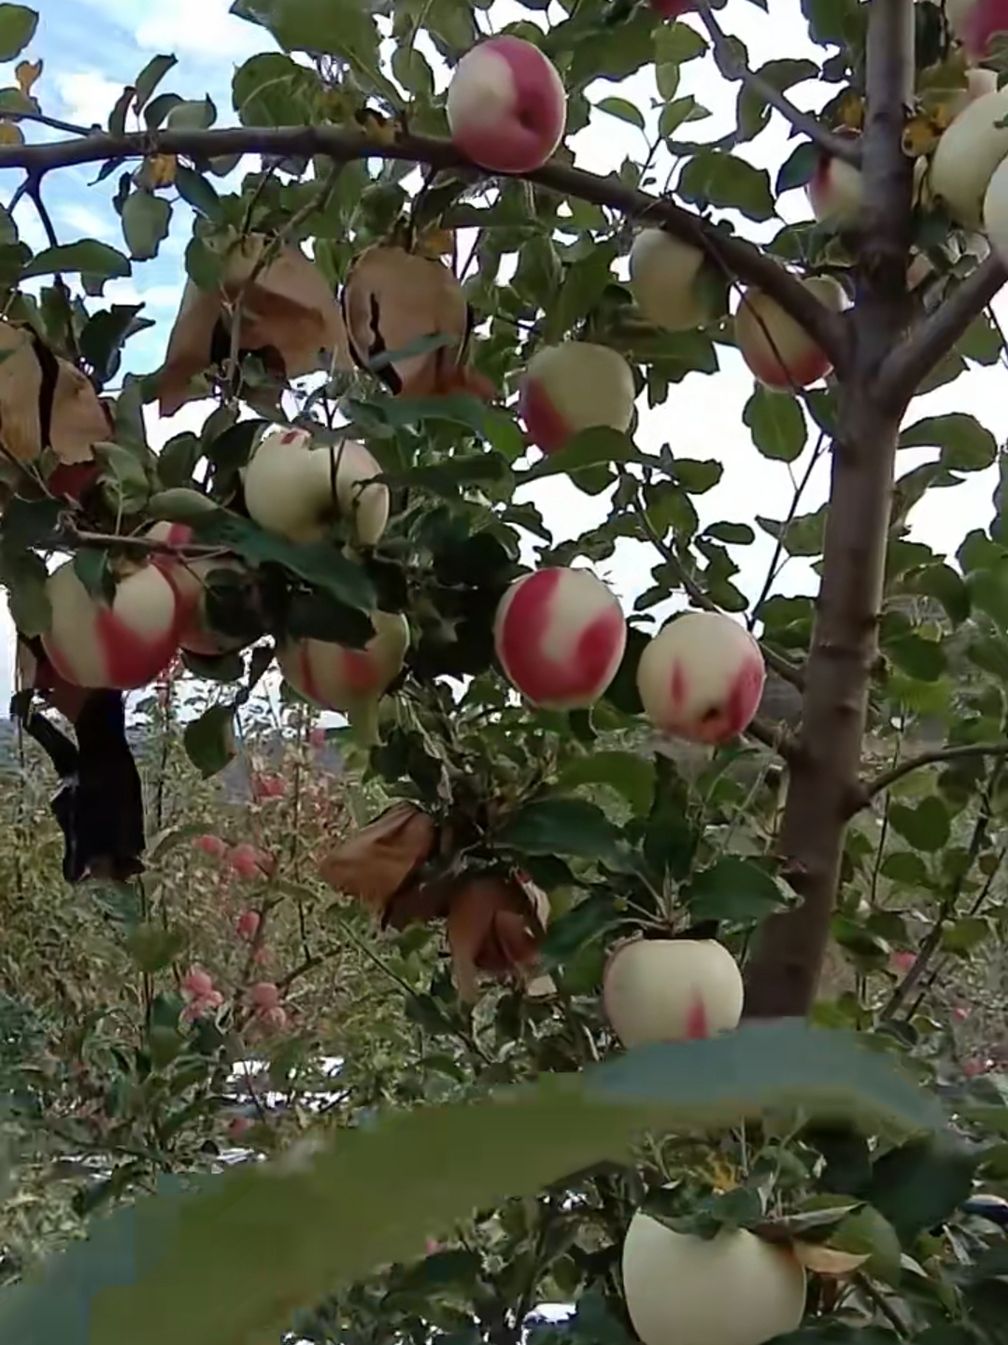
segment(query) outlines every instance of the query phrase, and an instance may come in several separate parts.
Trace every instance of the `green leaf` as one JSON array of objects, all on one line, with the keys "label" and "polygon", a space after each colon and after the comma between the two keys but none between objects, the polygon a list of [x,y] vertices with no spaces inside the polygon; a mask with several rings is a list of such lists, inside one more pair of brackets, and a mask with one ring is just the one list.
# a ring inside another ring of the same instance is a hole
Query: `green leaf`
[{"label": "green leaf", "polygon": [[912,886],[928,887],[929,877],[927,868],[921,857],[913,851],[893,851],[885,857],[880,870],[882,876],[892,881]]},{"label": "green leaf", "polygon": [[346,557],[335,545],[323,542],[298,545],[266,532],[249,521],[221,509],[193,522],[200,542],[216,543],[233,550],[253,564],[272,563],[277,564],[326,591],[349,606],[370,612],[377,602],[374,587],[362,567]]},{"label": "green leaf", "polygon": [[951,831],[950,818],[945,805],[937,795],[929,795],[914,808],[895,803],[891,804],[889,812],[890,823],[896,832],[917,850],[931,853],[943,848],[948,842]]},{"label": "green leaf", "polygon": [[143,189],[139,189],[131,193],[123,205],[122,214],[123,233],[132,258],[138,260],[149,260],[156,256],[161,242],[168,234],[171,217],[171,205],[167,200]]},{"label": "green leaf", "polygon": [[723,464],[715,460],[701,460],[686,458],[673,458],[671,465],[671,472],[679,486],[689,494],[698,494],[705,493],[719,483],[723,475]]},{"label": "green leaf", "polygon": [[165,75],[177,64],[177,57],[170,55],[156,55],[147,63],[134,82],[135,93],[133,101],[134,111],[140,113]]},{"label": "green leaf", "polygon": [[181,197],[198,212],[211,221],[219,222],[223,216],[221,203],[217,191],[205,176],[189,168],[179,165],[175,173],[175,185]]},{"label": "green leaf", "polygon": [[[819,76],[819,68],[811,61],[785,58],[768,61],[755,72],[764,82],[781,93],[794,85]],[[770,109],[764,97],[750,85],[744,83],[739,94],[737,108],[737,118],[739,133],[742,139],[751,139],[766,127],[770,119]]]},{"label": "green leaf", "polygon": [[902,1250],[898,1235],[890,1222],[880,1213],[870,1206],[864,1206],[847,1217],[830,1235],[829,1246],[856,1254],[868,1254],[869,1258],[864,1267],[865,1273],[892,1285],[898,1284],[901,1277],[901,1264]]},{"label": "green leaf", "polygon": [[897,667],[910,676],[923,681],[936,681],[941,677],[947,666],[947,660],[942,646],[934,641],[909,632],[886,638],[883,645],[884,651]]},{"label": "green leaf", "polygon": [[88,1242],[78,1243],[31,1281],[7,1288],[0,1300],[0,1337],[24,1345],[85,1341],[90,1345],[210,1345],[284,1335],[294,1307],[315,1302],[393,1262],[408,1263],[422,1255],[426,1239],[509,1197],[532,1196],[565,1176],[606,1161],[627,1162],[640,1132],[704,1129],[795,1107],[819,1118],[853,1117],[891,1132],[934,1131],[944,1124],[935,1102],[886,1060],[839,1031],[822,1032],[789,1022],[752,1025],[713,1040],[643,1048],[575,1075],[557,1075],[489,1097],[400,1112],[375,1123],[311,1135],[274,1162],[249,1164],[201,1181],[198,1192],[150,1197],[93,1225]]},{"label": "green leaf", "polygon": [[942,932],[941,945],[944,950],[961,955],[967,955],[993,935],[993,930],[989,921],[980,916],[967,916],[957,920],[952,924],[945,927]]},{"label": "green leaf", "polygon": [[653,802],[656,775],[653,761],[637,753],[615,750],[595,752],[567,763],[557,777],[557,788],[570,788],[586,784],[605,784],[622,794],[636,813],[648,812]]},{"label": "green leaf", "polygon": [[773,460],[793,462],[801,455],[806,442],[806,424],[799,402],[789,394],[773,391],[758,385],[746,404],[743,413],[743,422],[750,429],[755,446],[763,456]]},{"label": "green leaf", "polygon": [[947,1218],[972,1192],[972,1176],[979,1158],[947,1142],[928,1138],[914,1140],[886,1154],[874,1164],[871,1183],[863,1193],[864,1197],[892,1226],[904,1243]]},{"label": "green leaf", "polygon": [[964,471],[980,470],[993,464],[997,455],[997,445],[994,436],[972,416],[965,413],[951,413],[920,420],[902,432],[899,442],[900,448],[935,446],[941,448],[940,465],[948,469]]},{"label": "green leaf", "polygon": [[70,244],[49,248],[38,254],[28,264],[22,273],[25,278],[40,275],[82,273],[102,279],[130,276],[131,272],[130,262],[123,254],[106,244],[93,239],[87,239]]},{"label": "green leaf", "polygon": [[526,481],[564,473],[570,473],[586,467],[627,461],[635,452],[632,440],[625,434],[606,426],[594,426],[578,432],[559,450],[545,457],[526,473],[521,479]]},{"label": "green leaf", "polygon": [[707,42],[695,29],[684,23],[674,22],[661,25],[655,29],[654,42],[656,64],[670,64],[678,66],[702,56],[707,51]]},{"label": "green leaf", "polygon": [[35,10],[20,5],[5,3],[0,5],[0,61],[11,61],[25,48],[35,35],[39,16]]},{"label": "green leaf", "polygon": [[727,544],[742,545],[751,545],[755,539],[754,530],[747,524],[723,521],[712,524],[703,530],[705,536]]},{"label": "green leaf", "polygon": [[645,127],[645,120],[643,115],[636,104],[619,97],[612,96],[601,99],[596,105],[596,109],[629,123],[643,131]]},{"label": "green leaf", "polygon": [[359,0],[327,0],[323,7],[315,0],[234,0],[230,13],[266,27],[285,49],[339,57],[346,61],[373,91],[380,93],[398,108],[402,100],[396,87],[379,70],[379,34],[374,21]]},{"label": "green leaf", "polygon": [[795,149],[779,170],[775,185],[775,194],[779,195],[786,191],[799,187],[803,187],[812,177],[818,162],[819,154],[817,147],[810,142],[804,142]]},{"label": "green leaf", "polygon": [[225,768],[237,756],[234,735],[234,707],[230,705],[216,705],[209,708],[202,715],[188,723],[184,731],[184,744],[189,758],[205,778],[209,778]]},{"label": "green leaf", "polygon": [[529,803],[508,820],[497,837],[499,845],[532,855],[560,855],[590,859],[604,859],[613,855],[619,834],[598,807],[580,799],[549,798]]},{"label": "green leaf", "polygon": [[175,130],[200,130],[210,128],[216,119],[216,106],[207,94],[202,100],[179,100],[174,103],[167,115],[166,127]]},{"label": "green leaf", "polygon": [[788,903],[788,898],[777,880],[756,862],[728,855],[719,860],[712,866],[697,873],[684,894],[692,918],[697,921],[720,920],[743,924],[757,924]]},{"label": "green leaf", "polygon": [[708,205],[736,209],[753,221],[765,221],[773,216],[775,209],[769,178],[766,172],[729,153],[712,149],[702,149],[686,163],[679,179],[679,195],[701,207]]},{"label": "green leaf", "polygon": [[160,924],[142,924],[133,929],[125,941],[126,947],[138,968],[149,975],[168,966],[184,949],[187,941],[184,933],[176,929],[165,928]]},{"label": "green leaf", "polygon": [[970,616],[971,604],[969,591],[960,574],[947,564],[940,563],[925,567],[910,576],[906,586],[913,592],[935,598],[941,603],[952,623],[958,626]]},{"label": "green leaf", "polygon": [[391,69],[396,80],[411,93],[419,97],[430,98],[434,91],[434,77],[430,65],[425,57],[414,45],[397,47],[391,58]]}]

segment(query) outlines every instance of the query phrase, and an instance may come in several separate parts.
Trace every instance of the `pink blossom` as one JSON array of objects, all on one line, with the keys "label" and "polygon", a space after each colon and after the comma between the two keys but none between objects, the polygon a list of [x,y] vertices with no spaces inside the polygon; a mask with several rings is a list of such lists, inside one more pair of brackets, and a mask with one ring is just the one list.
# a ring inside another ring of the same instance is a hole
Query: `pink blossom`
[{"label": "pink blossom", "polygon": [[889,961],[890,970],[902,974],[907,974],[916,963],[916,954],[910,951],[899,951],[891,954]]},{"label": "pink blossom", "polygon": [[253,942],[259,931],[261,920],[260,912],[250,909],[246,909],[239,916],[236,923],[236,932],[239,938],[247,942]]},{"label": "pink blossom", "polygon": [[194,847],[212,858],[221,859],[227,854],[228,848],[227,843],[217,835],[208,833],[196,837],[194,841]]}]

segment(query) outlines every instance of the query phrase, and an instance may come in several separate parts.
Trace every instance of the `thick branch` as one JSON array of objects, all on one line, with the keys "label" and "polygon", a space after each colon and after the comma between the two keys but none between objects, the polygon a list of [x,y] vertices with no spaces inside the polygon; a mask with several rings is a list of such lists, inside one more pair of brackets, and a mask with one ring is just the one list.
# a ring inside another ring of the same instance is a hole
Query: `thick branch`
[{"label": "thick branch", "polygon": [[977,316],[981,314],[1008,279],[1008,271],[997,257],[991,254],[907,339],[895,348],[885,360],[879,372],[878,389],[880,397],[892,405],[904,403],[911,397],[923,379],[954,346]]},{"label": "thick branch", "polygon": [[1008,755],[1008,741],[959,745],[933,750],[908,758],[896,766],[865,782],[858,796],[854,811],[866,806],[873,798],[907,775],[928,765],[948,763],[980,756],[1002,757]]},{"label": "thick branch", "polygon": [[846,162],[856,165],[860,163],[860,147],[856,139],[839,135],[825,126],[814,116],[798,108],[783,92],[739,60],[733,51],[729,40],[706,1],[702,0],[698,7],[699,16],[712,40],[714,56],[719,69],[726,79],[739,81],[749,88],[785,118],[795,130],[805,135],[827,153]]},{"label": "thick branch", "polygon": [[764,1017],[805,1014],[813,1003],[830,932],[851,799],[857,793],[871,672],[876,660],[898,428],[903,408],[883,405],[876,392],[877,371],[885,356],[902,338],[909,317],[905,277],[910,236],[912,168],[900,145],[914,69],[912,0],[872,0],[868,8],[867,67],[867,110],[862,159],[866,206],[859,242],[858,301],[850,316],[854,337],[851,371],[839,380],[839,417],[833,457],[821,580],[810,652],[806,666],[801,735],[792,762],[779,844],[783,872],[802,899],[801,904],[764,922],[746,968],[746,1015]]},{"label": "thick branch", "polygon": [[[368,158],[403,160],[480,175],[482,171],[460,155],[448,140],[404,134],[385,144],[358,131],[326,126],[267,128],[233,128],[217,130],[170,130],[117,136],[101,132],[70,140],[0,148],[0,169],[21,168],[37,178],[54,168],[169,153],[199,161],[239,154],[256,154],[280,158],[324,155],[339,163]],[[791,273],[757,248],[666,200],[624,185],[614,176],[602,177],[555,161],[526,176],[528,181],[566,197],[585,200],[670,232],[674,236],[695,245],[735,276],[764,290],[804,327],[829,356],[839,374],[847,367],[849,346],[845,325],[838,315],[826,309]]]}]

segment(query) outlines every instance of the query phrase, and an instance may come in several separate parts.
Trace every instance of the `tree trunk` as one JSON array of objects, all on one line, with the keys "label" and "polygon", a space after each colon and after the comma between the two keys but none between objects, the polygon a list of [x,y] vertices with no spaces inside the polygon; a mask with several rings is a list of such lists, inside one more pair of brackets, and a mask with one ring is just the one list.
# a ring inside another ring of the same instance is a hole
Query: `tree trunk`
[{"label": "tree trunk", "polygon": [[850,370],[838,388],[838,431],[834,445],[821,583],[805,680],[802,729],[791,768],[780,842],[784,875],[802,900],[800,905],[766,922],[746,969],[746,1016],[762,1017],[800,1015],[811,1008],[828,942],[848,816],[857,790],[871,675],[878,656],[878,634],[898,432],[905,405],[889,405],[878,388],[878,373],[886,356],[906,337],[910,311],[906,286],[913,165],[901,150],[904,112],[913,88],[913,0],[871,0],[868,31],[866,121],[862,144],[866,202],[859,244],[856,303],[849,316],[853,350]]}]

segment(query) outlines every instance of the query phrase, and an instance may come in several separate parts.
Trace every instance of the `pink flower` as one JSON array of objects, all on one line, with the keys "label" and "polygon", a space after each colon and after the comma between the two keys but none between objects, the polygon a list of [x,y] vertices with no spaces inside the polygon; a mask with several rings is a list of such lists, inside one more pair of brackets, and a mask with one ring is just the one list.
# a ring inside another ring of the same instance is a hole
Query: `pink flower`
[{"label": "pink flower", "polygon": [[195,848],[212,858],[221,859],[227,854],[228,848],[227,843],[217,835],[208,833],[196,837],[194,841]]},{"label": "pink flower", "polygon": [[899,951],[891,954],[889,961],[889,966],[892,971],[902,974],[907,974],[916,963],[916,954],[909,951]]},{"label": "pink flower", "polygon": [[260,913],[250,908],[241,913],[236,922],[236,932],[239,938],[250,943],[254,941],[260,928],[261,918]]},{"label": "pink flower", "polygon": [[250,999],[256,1011],[260,1015],[276,1008],[280,1002],[280,992],[275,983],[265,981],[254,984],[250,991]]}]

